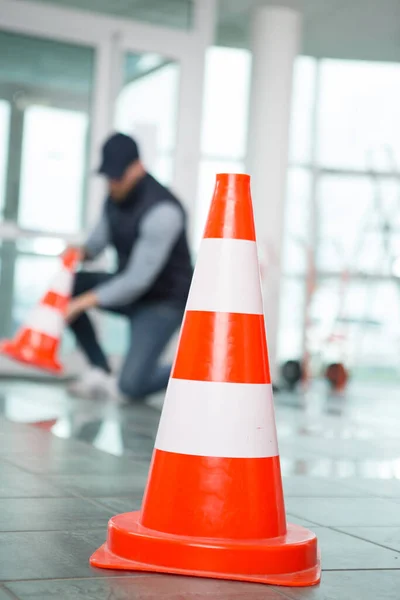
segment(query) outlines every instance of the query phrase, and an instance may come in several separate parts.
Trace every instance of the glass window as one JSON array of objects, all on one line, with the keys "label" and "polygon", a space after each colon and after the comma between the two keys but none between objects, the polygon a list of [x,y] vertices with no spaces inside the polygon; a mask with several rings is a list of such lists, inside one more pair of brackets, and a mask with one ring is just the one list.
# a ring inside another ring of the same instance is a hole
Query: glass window
[{"label": "glass window", "polygon": [[0,99],[0,214],[2,213],[5,201],[5,192],[8,154],[9,134],[10,112],[10,105],[7,101]]},{"label": "glass window", "polygon": [[87,115],[81,112],[37,106],[31,106],[25,111],[24,132],[22,155],[21,180],[19,214],[18,222],[23,228],[63,233],[71,233],[79,231],[81,224],[81,215],[83,200],[83,187],[85,171],[86,140],[88,123]]},{"label": "glass window", "polygon": [[153,175],[163,184],[168,187],[172,185],[173,181],[174,169],[174,159],[173,155],[167,154],[163,155],[158,156],[153,169]]},{"label": "glass window", "polygon": [[317,189],[318,197],[318,213],[319,236],[317,252],[317,268],[324,271],[339,271],[354,265],[364,227],[371,212],[373,199],[371,183],[367,178],[339,175],[335,176],[327,175],[320,178]]},{"label": "glass window", "polygon": [[321,279],[313,298],[311,311],[314,325],[313,330],[313,338],[322,353],[325,362],[343,360],[358,373],[368,367],[399,368],[398,352],[400,328],[400,286],[394,281],[363,281],[358,279],[345,281],[338,278]]},{"label": "glass window", "polygon": [[[75,232],[81,229],[88,173],[87,164],[88,129],[90,117],[94,49],[43,39],[0,32],[0,97],[8,100],[13,108],[9,134],[12,139],[8,161],[8,174],[14,185],[6,187],[7,196],[4,200],[4,211],[9,219],[19,219],[20,226],[54,232]],[[0,172],[4,161],[0,160]]]},{"label": "glass window", "polygon": [[307,270],[308,255],[310,251],[310,210],[311,188],[312,180],[311,173],[305,169],[292,167],[288,172],[286,205],[285,205],[284,228],[283,255],[283,266],[285,274],[305,274]]},{"label": "glass window", "polygon": [[304,56],[299,56],[295,61],[293,81],[290,135],[290,148],[289,157],[291,162],[300,163],[309,163],[311,159],[312,143],[312,123],[314,107],[314,100],[316,88],[316,75],[317,61],[313,58]]},{"label": "glass window", "polygon": [[59,259],[55,257],[29,256],[19,255],[16,262],[14,285],[13,320],[14,328],[21,325],[26,320],[28,313],[36,304],[47,290],[51,278],[56,272],[59,267]]},{"label": "glass window", "polygon": [[[283,243],[284,282],[282,286],[279,343],[279,360],[301,357],[307,249],[313,251],[316,259],[316,287],[311,300],[310,312],[311,322],[307,334],[310,349],[315,355],[314,365],[340,360],[352,368],[352,373],[366,378],[373,372],[389,378],[400,371],[399,350],[400,317],[400,184],[398,176],[400,165],[400,115],[398,109],[400,93],[400,65],[337,60],[319,60],[319,78],[315,59],[298,57],[294,72],[290,145],[290,160],[297,166],[289,169]],[[315,232],[310,231],[311,192],[316,183]],[[312,115],[316,98],[317,131],[312,131]],[[316,148],[316,165],[312,164],[312,145]],[[316,238],[316,248],[306,245]]]},{"label": "glass window", "polygon": [[125,84],[117,99],[115,113],[115,125],[117,130],[135,137],[140,145],[144,163],[148,169],[163,183],[168,185],[172,183],[173,166],[173,153],[175,148],[179,85],[179,65],[157,55],[136,55],[128,52],[125,59]]},{"label": "glass window", "polygon": [[293,359],[300,359],[303,355],[303,329],[305,305],[305,287],[303,279],[290,277],[283,277],[281,285],[281,295],[278,336],[278,358],[280,363]]},{"label": "glass window", "polygon": [[231,48],[213,47],[207,50],[202,135],[201,147],[202,153],[211,157],[220,157],[224,159],[243,159],[246,153],[247,137],[247,129],[251,68],[251,57],[249,51]]},{"label": "glass window", "polygon": [[[77,233],[82,227],[87,179],[88,135],[90,116],[94,49],[47,39],[12,34],[0,31],[0,211],[10,219],[16,219],[21,227],[40,231],[44,234],[28,239],[21,236],[15,241],[1,240],[0,315],[0,337],[12,335],[25,320],[29,311],[43,294],[55,269],[59,268],[59,254],[64,246],[61,233]],[[4,178],[5,170],[13,185],[5,186]],[[70,338],[67,334],[64,338],[67,345]]]},{"label": "glass window", "polygon": [[372,181],[368,176],[349,176],[344,175],[325,175],[320,178],[318,186],[318,216],[319,238],[317,252],[317,268],[326,272],[340,272],[347,268],[354,272],[363,272],[372,274],[391,275],[392,263],[399,254],[400,248],[398,230],[400,223],[399,183],[393,179]]},{"label": "glass window", "polygon": [[368,169],[372,167],[383,170],[393,170],[393,159],[400,165],[400,113],[398,109],[400,93],[400,65],[392,64],[330,60],[322,60],[321,64],[320,99],[318,110],[319,150],[319,163],[325,167],[355,169]]},{"label": "glass window", "polygon": [[194,243],[195,251],[197,250],[201,241],[211,201],[215,185],[217,173],[245,173],[245,167],[243,162],[235,161],[201,160],[200,167],[198,189],[198,198],[196,206],[196,215],[195,224]]},{"label": "glass window", "polygon": [[107,354],[108,355],[115,358],[124,356],[128,349],[129,343],[129,324],[126,318],[118,315],[107,313],[102,313],[99,332],[102,346]]}]

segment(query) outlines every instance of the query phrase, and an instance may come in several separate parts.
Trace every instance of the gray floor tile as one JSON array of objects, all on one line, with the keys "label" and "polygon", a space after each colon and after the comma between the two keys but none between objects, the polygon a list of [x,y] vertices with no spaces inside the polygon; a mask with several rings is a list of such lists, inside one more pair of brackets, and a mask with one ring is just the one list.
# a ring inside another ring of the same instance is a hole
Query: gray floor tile
[{"label": "gray floor tile", "polygon": [[313,522],[303,518],[300,518],[289,513],[286,513],[287,521],[289,523],[295,524],[303,526],[307,528],[311,527],[319,526],[319,525]]},{"label": "gray floor tile", "polygon": [[[328,529],[315,527],[313,530],[317,535],[322,557],[322,567],[324,571],[339,570],[380,569],[400,569],[400,554],[394,551],[374,545],[373,543],[355,538],[344,533],[338,532]],[[95,530],[96,538],[99,546],[104,542],[106,535],[106,531]]]},{"label": "gray floor tile", "polygon": [[[322,552],[323,579],[319,587],[304,589],[275,588],[245,584],[91,569],[88,563],[89,557],[106,539],[108,518],[119,513],[139,509],[160,414],[157,410],[141,405],[112,409],[118,440],[125,456],[121,459],[113,456],[116,440],[100,435],[110,417],[108,407],[65,399],[59,401],[59,426],[72,415],[71,439],[63,439],[37,428],[0,420],[0,580],[4,580],[13,598],[45,600],[56,598],[61,600],[161,598],[169,600],[225,598],[280,599],[284,598],[319,600],[395,600],[399,599],[400,525],[400,482],[396,480],[353,479],[348,476],[379,477],[384,471],[394,473],[400,446],[397,436],[400,413],[397,389],[387,409],[390,423],[376,404],[375,391],[369,398],[368,386],[359,399],[351,397],[341,404],[344,414],[325,411],[324,397],[314,397],[321,410],[306,410],[309,399],[298,394],[291,397],[305,402],[296,408],[277,403],[277,415],[283,471],[296,476],[284,479],[286,508],[289,522],[299,523],[317,533]],[[40,385],[33,395],[31,383],[20,385],[19,392],[34,410],[43,394]],[[9,491],[21,496],[11,502],[1,499]],[[57,494],[75,494],[86,498],[57,498]],[[53,391],[49,387],[46,398],[52,410]],[[0,586],[0,600],[9,592]],[[109,453],[97,450],[101,437],[102,448]],[[136,457],[137,462],[131,462],[126,456]]]},{"label": "gray floor tile", "polygon": [[17,597],[11,591],[6,589],[7,588],[0,587],[0,600],[15,600]]},{"label": "gray floor tile", "polygon": [[[11,434],[16,435],[22,432],[23,433],[28,432],[35,433],[37,430],[30,426],[25,423],[21,423],[6,419],[7,418],[2,418],[0,424],[0,436]],[[1,405],[1,394],[0,396],[0,407]]]},{"label": "gray floor tile", "polygon": [[238,600],[248,597],[254,600],[284,600],[284,596],[275,588],[263,585],[185,577],[166,576],[150,574],[145,576],[139,575],[135,577],[92,579],[85,580],[24,582],[7,584],[9,588],[17,595],[20,600],[29,600],[33,599],[48,600],[54,599],[71,600],[137,600],[141,599],[152,600],[161,598],[165,600],[203,600],[204,598],[226,600],[234,599]]},{"label": "gray floor tile", "polygon": [[345,532],[356,537],[358,537],[400,552],[400,527],[346,527],[342,528],[338,528],[338,530]]},{"label": "gray floor tile", "polygon": [[321,497],[325,498],[344,497],[360,497],[368,495],[357,489],[352,489],[350,485],[347,485],[347,480],[328,478],[322,478],[302,476],[295,476],[291,477],[284,477],[283,481],[285,497]]},{"label": "gray floor tile", "polygon": [[279,444],[285,454],[291,448],[292,454],[297,451],[300,457],[307,457],[308,453],[315,454],[320,456],[353,461],[371,459],[376,460],[395,459],[399,456],[400,450],[400,443],[398,439],[394,440],[392,439],[385,440],[380,437],[377,439],[340,439],[340,443],[333,443],[332,439],[328,437],[310,437],[302,436],[298,438],[293,437],[284,444]]},{"label": "gray floor tile", "polygon": [[95,500],[105,506],[111,510],[116,514],[118,514],[140,510],[142,502],[142,493],[136,496],[132,496],[128,498],[99,498]]},{"label": "gray floor tile", "polygon": [[366,494],[374,496],[392,498],[400,501],[400,480],[396,479],[358,479],[356,480],[350,480],[349,485],[353,488],[362,491]]},{"label": "gray floor tile", "polygon": [[103,528],[99,533],[87,532],[24,532],[0,533],[0,581],[12,581],[36,579],[52,579],[97,576],[95,577],[111,576],[116,573],[91,568],[88,561],[90,556],[101,544],[104,533]]},{"label": "gray floor tile", "polygon": [[30,426],[25,425],[16,431],[11,430],[0,434],[0,455],[8,459],[14,456],[24,456],[28,455],[41,456],[58,454],[78,456],[88,453],[98,454],[98,450],[79,441],[62,439],[55,436],[50,433]]},{"label": "gray floor tile", "polygon": [[377,498],[325,498],[321,499],[317,498],[287,498],[285,502],[287,511],[301,518],[305,518],[324,526],[400,526],[400,512],[399,507],[396,503],[389,500]]},{"label": "gray floor tile", "polygon": [[136,464],[132,472],[129,476],[120,474],[104,476],[105,475],[87,475],[65,476],[51,476],[50,480],[56,484],[75,493],[85,497],[104,497],[119,496],[126,497],[132,495],[137,495],[143,493],[147,481],[148,471],[145,465]]},{"label": "gray floor tile", "polygon": [[31,499],[0,500],[0,531],[4,532],[19,531],[49,531],[62,530],[73,531],[105,526],[112,515],[112,511],[97,505],[88,500],[77,498],[40,498]]},{"label": "gray floor tile", "polygon": [[316,533],[321,551],[322,558],[321,562],[323,570],[383,569],[400,569],[400,554],[392,550],[380,547],[370,542],[353,537],[344,533],[325,528],[315,527],[311,529]]},{"label": "gray floor tile", "polygon": [[[138,466],[133,460],[123,457],[118,457],[98,451],[96,453],[90,452],[90,448],[88,445],[89,452],[81,452],[80,455],[76,454],[63,453],[53,454],[50,453],[44,456],[28,456],[28,455],[13,457],[10,460],[12,463],[34,473],[40,474],[63,475],[106,475],[104,476],[119,474],[129,476],[134,473]],[[142,470],[148,467],[148,463],[140,462],[138,467]]]},{"label": "gray floor tile", "polygon": [[56,486],[39,477],[20,469],[13,465],[5,463],[0,461],[0,498],[23,498],[46,497],[52,497],[71,496],[70,492]]},{"label": "gray floor tile", "polygon": [[294,600],[396,600],[399,598],[400,580],[400,571],[396,570],[387,571],[383,570],[367,571],[346,571],[327,572],[323,573],[320,585],[312,588],[294,589],[285,588],[284,592],[287,597]]}]

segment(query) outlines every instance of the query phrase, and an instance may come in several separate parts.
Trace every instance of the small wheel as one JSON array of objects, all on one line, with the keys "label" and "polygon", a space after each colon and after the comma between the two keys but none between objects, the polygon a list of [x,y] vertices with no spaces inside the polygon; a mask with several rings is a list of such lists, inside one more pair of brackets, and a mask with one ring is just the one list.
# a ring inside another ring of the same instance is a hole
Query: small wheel
[{"label": "small wheel", "polygon": [[302,366],[300,361],[296,360],[289,360],[282,365],[281,370],[281,374],[284,381],[292,391],[302,378],[303,372]]},{"label": "small wheel", "polygon": [[342,363],[333,363],[328,365],[325,371],[325,377],[328,381],[332,389],[336,390],[340,390],[344,389],[348,381],[349,377],[348,371],[347,371]]}]

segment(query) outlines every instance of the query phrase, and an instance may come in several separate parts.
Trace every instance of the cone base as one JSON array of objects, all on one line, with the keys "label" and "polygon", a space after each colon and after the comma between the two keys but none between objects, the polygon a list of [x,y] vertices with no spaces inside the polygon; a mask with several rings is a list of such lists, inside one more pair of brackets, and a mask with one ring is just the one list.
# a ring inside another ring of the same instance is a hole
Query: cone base
[{"label": "cone base", "polygon": [[14,345],[12,341],[5,341],[0,346],[0,353],[4,354],[17,361],[36,368],[48,371],[54,374],[60,374],[63,370],[62,365],[57,361],[53,359],[46,360],[41,356],[37,356],[35,352],[30,348],[25,351],[24,348]]},{"label": "cone base", "polygon": [[116,516],[109,521],[107,542],[90,557],[90,564],[95,567],[109,569],[153,572],[219,579],[234,580],[294,587],[304,587],[318,584],[321,577],[320,562],[316,536],[305,528],[289,524],[287,534],[278,538],[262,540],[213,540],[205,538],[193,538],[171,535],[147,529],[140,524],[140,511]]}]

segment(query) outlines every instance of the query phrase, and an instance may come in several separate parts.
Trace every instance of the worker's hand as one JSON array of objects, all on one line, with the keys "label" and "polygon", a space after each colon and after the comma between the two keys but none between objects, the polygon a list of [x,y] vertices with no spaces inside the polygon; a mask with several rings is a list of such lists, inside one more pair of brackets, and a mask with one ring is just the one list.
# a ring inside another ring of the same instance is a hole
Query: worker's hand
[{"label": "worker's hand", "polygon": [[79,316],[81,314],[87,310],[95,307],[98,303],[97,298],[94,292],[88,292],[86,293],[71,299],[66,311],[65,319],[69,324],[76,320]]},{"label": "worker's hand", "polygon": [[71,244],[66,247],[61,254],[61,258],[71,250],[73,250],[77,252],[79,256],[79,261],[83,262],[84,261],[85,261],[87,257],[85,248],[82,246]]}]

